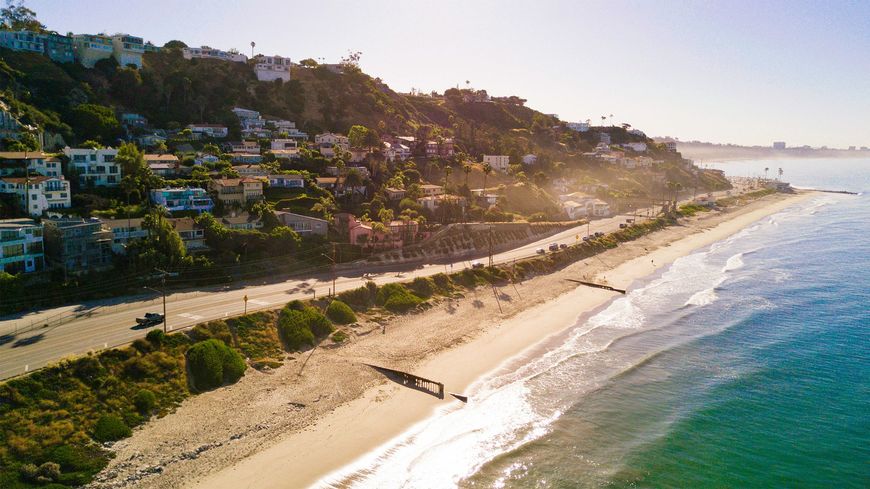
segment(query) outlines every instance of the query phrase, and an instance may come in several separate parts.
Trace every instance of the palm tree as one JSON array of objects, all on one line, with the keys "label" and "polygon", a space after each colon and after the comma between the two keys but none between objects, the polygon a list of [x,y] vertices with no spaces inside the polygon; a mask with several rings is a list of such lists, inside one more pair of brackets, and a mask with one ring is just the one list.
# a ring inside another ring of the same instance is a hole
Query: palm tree
[{"label": "palm tree", "polygon": [[488,163],[483,166],[484,179],[483,184],[483,192],[485,195],[486,191],[486,182],[488,175],[492,174],[493,168],[489,163]]},{"label": "palm tree", "polygon": [[765,167],[764,171],[765,173],[765,179],[766,181],[768,177],[769,167]]},{"label": "palm tree", "polygon": [[601,116],[602,126],[604,126],[604,121],[606,120],[606,116],[603,115]]},{"label": "palm tree", "polygon": [[469,175],[472,170],[472,166],[470,164],[466,163],[463,166],[463,171],[465,174],[465,186],[468,187],[468,183]]},{"label": "palm tree", "polygon": [[612,123],[613,116],[612,112],[611,114],[609,114],[610,121],[610,125],[613,126],[613,121]]},{"label": "palm tree", "polygon": [[448,181],[453,169],[452,168],[452,167],[448,165],[444,167],[445,176],[444,185],[445,189],[445,191],[448,185]]}]

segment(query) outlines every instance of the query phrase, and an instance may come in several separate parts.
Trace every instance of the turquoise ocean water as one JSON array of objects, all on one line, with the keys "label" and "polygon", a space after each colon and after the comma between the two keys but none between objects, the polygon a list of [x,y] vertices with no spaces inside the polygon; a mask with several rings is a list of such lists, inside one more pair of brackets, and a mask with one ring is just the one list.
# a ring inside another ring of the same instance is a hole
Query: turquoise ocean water
[{"label": "turquoise ocean water", "polygon": [[760,221],[728,239],[684,257],[658,275],[632,285],[630,293],[578,321],[569,331],[473,385],[469,405],[452,404],[382,448],[322,481],[324,485],[367,487],[582,488],[586,487],[787,488],[870,488],[870,175],[870,160],[782,160],[718,164],[731,175],[758,175],[783,167],[784,179],[798,186],[845,189],[863,193],[857,196],[822,194]]}]

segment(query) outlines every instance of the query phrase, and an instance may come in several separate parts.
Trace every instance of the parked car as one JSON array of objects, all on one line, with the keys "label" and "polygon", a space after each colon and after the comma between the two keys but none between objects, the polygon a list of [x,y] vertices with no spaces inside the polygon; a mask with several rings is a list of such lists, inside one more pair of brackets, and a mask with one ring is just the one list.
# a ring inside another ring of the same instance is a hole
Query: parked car
[{"label": "parked car", "polygon": [[632,218],[628,218],[627,220],[626,218],[626,223],[634,223],[635,221],[636,220]]},{"label": "parked car", "polygon": [[161,313],[147,313],[142,317],[136,319],[137,324],[141,326],[151,326],[159,324],[163,322],[164,317]]},{"label": "parked car", "polygon": [[543,249],[545,248],[538,248],[537,250],[536,248],[536,253],[542,255],[546,253],[547,252]]},{"label": "parked car", "polygon": [[549,251],[558,251],[559,249],[559,245],[556,243],[551,243],[553,244],[549,245]]},{"label": "parked car", "polygon": [[582,238],[584,242],[588,242],[590,240],[590,236],[586,236]]},{"label": "parked car", "polygon": [[623,223],[620,223],[619,226],[620,229],[623,229],[627,228],[627,224]]},{"label": "parked car", "polygon": [[484,264],[478,261],[475,261],[471,263],[471,268],[474,269],[480,269],[484,268]]},{"label": "parked car", "polygon": [[559,245],[559,248],[562,249],[567,249],[568,245],[564,243],[563,243]]}]

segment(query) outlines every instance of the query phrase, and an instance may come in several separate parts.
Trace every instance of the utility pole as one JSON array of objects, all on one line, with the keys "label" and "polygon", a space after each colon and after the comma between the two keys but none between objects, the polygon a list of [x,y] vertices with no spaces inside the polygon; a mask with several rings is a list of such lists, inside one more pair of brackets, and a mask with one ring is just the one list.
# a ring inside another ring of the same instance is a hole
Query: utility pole
[{"label": "utility pole", "polygon": [[336,252],[336,243],[332,242],[332,256],[321,253],[321,257],[322,256],[328,259],[332,262],[332,294],[335,295],[336,279],[336,258],[335,260]]},{"label": "utility pole", "polygon": [[494,225],[490,224],[489,229],[489,239],[488,262],[488,266],[491,267],[493,266],[493,245],[492,238],[493,226]]},{"label": "utility pole", "polygon": [[154,269],[161,274],[161,285],[163,300],[163,325],[164,333],[166,333],[168,326],[167,322],[166,305],[166,276],[171,274],[170,273],[160,269]]}]

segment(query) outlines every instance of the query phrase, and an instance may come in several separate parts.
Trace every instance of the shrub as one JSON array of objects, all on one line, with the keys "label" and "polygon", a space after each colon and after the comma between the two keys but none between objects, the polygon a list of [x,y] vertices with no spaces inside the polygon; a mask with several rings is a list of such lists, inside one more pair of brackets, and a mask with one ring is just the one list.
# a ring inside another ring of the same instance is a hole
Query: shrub
[{"label": "shrub", "polygon": [[360,311],[365,311],[375,303],[378,292],[378,287],[373,281],[368,281],[365,286],[343,292],[338,294],[337,298],[355,310]]},{"label": "shrub", "polygon": [[350,324],[356,322],[357,319],[352,309],[346,304],[338,300],[333,300],[326,309],[326,316],[335,323],[340,324]]},{"label": "shrub", "polygon": [[166,338],[166,334],[160,329],[151,329],[146,335],[145,339],[156,346],[159,346],[163,344]]},{"label": "shrub", "polygon": [[296,351],[301,350],[305,345],[310,346],[314,344],[315,338],[313,334],[308,328],[302,327],[297,327],[279,324],[279,333],[288,351]]},{"label": "shrub", "polygon": [[115,415],[105,415],[98,419],[93,432],[93,438],[100,442],[104,442],[115,441],[129,436],[132,434],[131,430],[124,422],[121,418]]},{"label": "shrub", "polygon": [[385,303],[385,308],[393,312],[400,313],[406,312],[416,307],[420,304],[424,302],[424,300],[408,292],[401,294],[393,294]]},{"label": "shrub", "polygon": [[154,410],[157,401],[156,396],[152,391],[145,389],[141,389],[134,396],[133,402],[138,412],[144,415],[149,414]]},{"label": "shrub", "polygon": [[187,355],[188,368],[191,375],[191,385],[197,390],[206,390],[215,388],[225,384],[235,383],[243,374],[247,366],[240,354],[218,339],[210,339],[195,344],[188,350]]},{"label": "shrub", "polygon": [[302,301],[298,300],[293,300],[288,303],[285,307],[286,309],[291,310],[300,311],[304,311],[306,308],[305,304]]},{"label": "shrub", "polygon": [[419,297],[426,298],[431,297],[435,292],[436,286],[432,278],[426,277],[417,277],[410,283],[409,287],[413,293]]},{"label": "shrub", "polygon": [[317,337],[322,337],[332,333],[334,329],[330,321],[321,313],[316,309],[312,307],[308,307],[303,313],[305,318],[306,323],[310,331]]},{"label": "shrub", "polygon": [[348,336],[344,331],[339,330],[334,333],[331,338],[336,343],[341,343],[347,340]]}]

